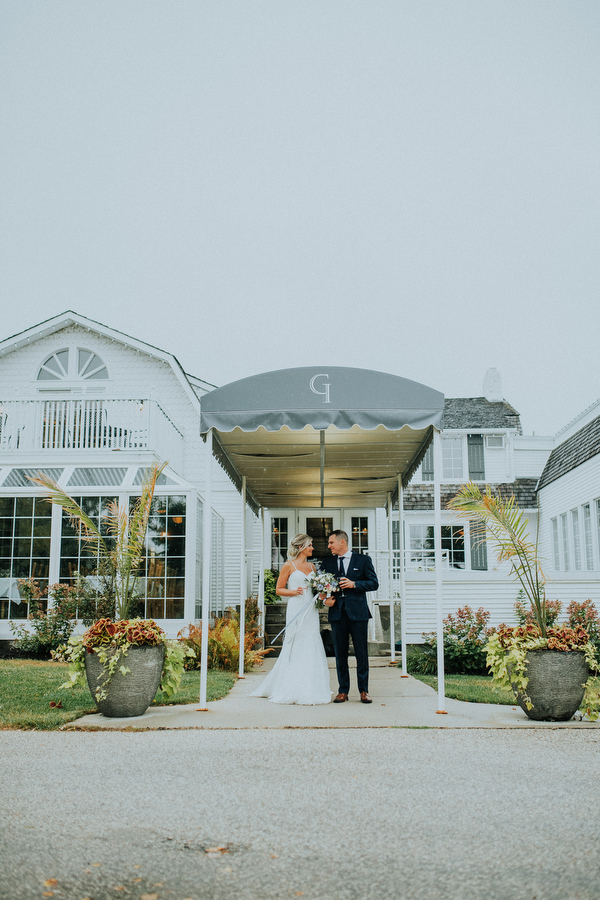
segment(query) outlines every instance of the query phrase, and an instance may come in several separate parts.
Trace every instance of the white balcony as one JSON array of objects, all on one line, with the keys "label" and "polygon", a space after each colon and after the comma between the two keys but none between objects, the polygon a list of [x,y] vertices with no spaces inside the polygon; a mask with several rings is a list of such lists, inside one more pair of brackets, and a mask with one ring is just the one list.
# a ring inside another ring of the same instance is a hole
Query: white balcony
[{"label": "white balcony", "polygon": [[0,401],[0,452],[65,451],[75,450],[95,451],[117,450],[154,451],[161,459],[169,459],[176,467],[182,457],[183,435],[155,400],[64,399],[58,400]]}]

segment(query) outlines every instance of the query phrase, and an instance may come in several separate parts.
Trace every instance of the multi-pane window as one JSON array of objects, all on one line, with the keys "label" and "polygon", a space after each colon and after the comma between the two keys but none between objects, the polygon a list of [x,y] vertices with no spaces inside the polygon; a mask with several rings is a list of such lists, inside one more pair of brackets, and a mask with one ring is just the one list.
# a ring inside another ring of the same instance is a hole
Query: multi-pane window
[{"label": "multi-pane window", "polygon": [[351,550],[357,553],[364,553],[368,552],[369,541],[368,540],[368,517],[357,517],[353,516],[351,520]]},{"label": "multi-pane window", "polygon": [[[137,613],[148,618],[169,619],[184,618],[185,576],[186,514],[186,496],[169,495],[154,497],[151,510],[145,544],[145,550],[140,569],[141,597]],[[131,504],[135,503],[136,498],[131,498]]]},{"label": "multi-pane window", "polygon": [[20,598],[17,583],[19,579],[36,579],[42,589],[48,587],[50,555],[51,517],[51,503],[41,498],[27,497],[1,497],[0,502],[0,618],[9,618],[20,619],[26,618],[29,612],[27,602]]},{"label": "multi-pane window", "polygon": [[[100,558],[98,545],[84,539],[80,522],[72,522],[63,510],[62,522],[60,572],[60,582],[68,584],[73,583],[79,575],[86,577],[98,575],[99,562]],[[76,501],[98,529],[109,549],[114,545],[114,539],[109,536],[106,519],[111,501],[116,503],[117,497],[94,496],[92,497],[74,497]]]},{"label": "multi-pane window", "polygon": [[561,527],[561,532],[563,555],[564,570],[569,572],[570,566],[569,539],[567,517],[566,513],[561,515],[560,519]]},{"label": "multi-pane window", "polygon": [[442,448],[443,478],[462,480],[463,476],[463,442],[462,437],[450,437],[444,436],[442,439]]},{"label": "multi-pane window", "polygon": [[441,528],[441,547],[448,559],[449,567],[465,569],[465,559],[464,528],[460,525],[443,525]]},{"label": "multi-pane window", "polygon": [[[139,573],[139,600],[133,613],[148,618],[171,619],[184,618],[186,508],[185,496],[154,496]],[[94,579],[99,573],[100,556],[98,546],[84,539],[79,524],[71,522],[63,511],[61,545],[60,580],[64,583],[72,583],[79,575]],[[110,550],[115,540],[109,535],[107,517],[110,502],[117,498],[96,496],[75,498],[100,531]],[[132,496],[129,503],[132,508],[137,498]]]},{"label": "multi-pane window", "polygon": [[594,567],[593,548],[592,529],[591,512],[590,503],[583,505],[583,519],[584,533],[585,549],[586,569],[591,571]]},{"label": "multi-pane window", "polygon": [[411,568],[432,568],[434,564],[434,529],[432,525],[410,525],[409,530],[409,556]]},{"label": "multi-pane window", "polygon": [[576,570],[581,570],[581,547],[579,521],[579,513],[578,508],[571,510],[571,520],[573,536],[574,562],[574,566]]},{"label": "multi-pane window", "polygon": [[279,570],[287,558],[287,551],[289,544],[288,517],[273,517],[272,522],[271,547],[271,565],[273,569]]}]

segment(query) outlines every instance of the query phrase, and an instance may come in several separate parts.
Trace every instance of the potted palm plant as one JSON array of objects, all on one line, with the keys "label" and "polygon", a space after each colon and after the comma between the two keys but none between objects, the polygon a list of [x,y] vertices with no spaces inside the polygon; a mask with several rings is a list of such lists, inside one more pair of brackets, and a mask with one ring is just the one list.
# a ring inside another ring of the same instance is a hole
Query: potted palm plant
[{"label": "potted palm plant", "polygon": [[31,480],[46,490],[48,499],[61,507],[79,528],[83,539],[97,552],[100,593],[114,601],[116,621],[104,618],[96,622],[81,636],[71,636],[62,656],[70,662],[70,680],[66,686],[86,682],[103,715],[114,717],[129,717],[143,714],[152,701],[159,686],[168,697],[175,692],[180,682],[186,656],[194,653],[177,641],[169,641],[154,621],[129,617],[137,601],[139,574],[154,493],[158,479],[165,467],[164,463],[153,465],[142,486],[141,494],[131,509],[121,506],[115,501],[110,503],[100,527],[87,515],[80,505],[53,480],[41,473]]},{"label": "potted palm plant", "polygon": [[531,605],[532,622],[514,627],[502,625],[489,638],[486,646],[488,666],[495,680],[514,691],[517,701],[530,719],[556,721],[569,720],[580,707],[593,720],[600,714],[600,698],[589,673],[598,671],[598,663],[593,646],[584,627],[570,628],[566,625],[548,625],[549,611],[545,593],[546,577],[542,568],[537,545],[529,539],[527,523],[517,506],[514,496],[504,498],[487,486],[484,491],[471,482],[462,487],[456,496],[448,503],[448,507],[463,517],[481,523],[485,528],[484,540],[490,541],[497,553],[498,561],[510,563],[512,573]]}]

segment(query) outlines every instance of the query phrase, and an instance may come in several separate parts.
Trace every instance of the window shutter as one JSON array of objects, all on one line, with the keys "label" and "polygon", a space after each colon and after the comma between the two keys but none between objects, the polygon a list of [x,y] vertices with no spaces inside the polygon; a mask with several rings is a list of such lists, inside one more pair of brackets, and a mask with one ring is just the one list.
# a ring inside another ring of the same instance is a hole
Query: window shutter
[{"label": "window shutter", "polygon": [[470,521],[470,540],[471,562],[471,570],[486,571],[488,567],[487,562],[487,549],[485,525],[481,522],[477,521]]},{"label": "window shutter", "polygon": [[422,463],[422,481],[434,481],[434,465],[433,442],[425,452]]},{"label": "window shutter", "polygon": [[485,481],[485,476],[483,435],[479,434],[468,434],[468,459],[469,479],[476,481]]}]

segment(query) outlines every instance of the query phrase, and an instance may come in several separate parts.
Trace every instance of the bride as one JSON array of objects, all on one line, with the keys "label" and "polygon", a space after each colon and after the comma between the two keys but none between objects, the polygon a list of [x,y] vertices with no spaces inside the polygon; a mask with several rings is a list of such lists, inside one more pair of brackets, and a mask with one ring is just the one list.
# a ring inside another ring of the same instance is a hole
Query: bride
[{"label": "bride", "polygon": [[313,593],[306,578],[316,570],[308,560],[313,552],[312,540],[307,534],[298,534],[292,539],[288,552],[288,560],[281,569],[275,590],[279,596],[288,598],[285,635],[280,655],[271,671],[251,696],[266,697],[273,703],[309,705],[326,704],[331,702],[330,677],[326,656],[320,634],[318,610],[315,605]]}]

